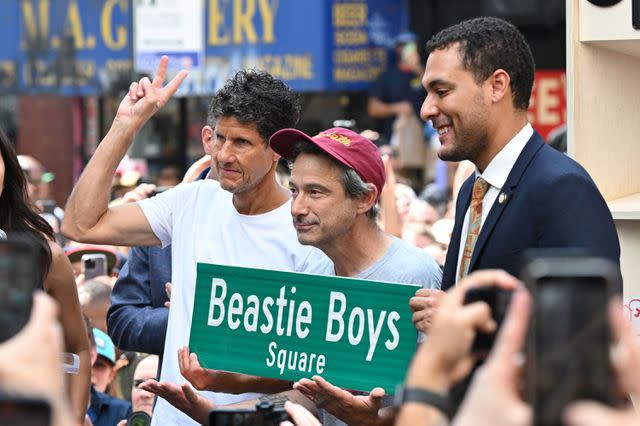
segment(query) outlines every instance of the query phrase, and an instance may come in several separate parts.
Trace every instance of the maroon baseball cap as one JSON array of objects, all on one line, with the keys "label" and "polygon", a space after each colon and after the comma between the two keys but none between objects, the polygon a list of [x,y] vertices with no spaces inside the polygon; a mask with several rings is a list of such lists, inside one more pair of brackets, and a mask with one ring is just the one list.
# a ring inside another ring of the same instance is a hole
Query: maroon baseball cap
[{"label": "maroon baseball cap", "polygon": [[269,142],[272,149],[286,159],[291,159],[296,142],[304,140],[311,142],[334,159],[352,169],[362,178],[365,183],[372,183],[377,189],[379,198],[386,179],[385,167],[378,149],[373,142],[355,132],[344,128],[336,127],[324,131],[312,137],[297,129],[289,128],[280,130],[272,135]]}]

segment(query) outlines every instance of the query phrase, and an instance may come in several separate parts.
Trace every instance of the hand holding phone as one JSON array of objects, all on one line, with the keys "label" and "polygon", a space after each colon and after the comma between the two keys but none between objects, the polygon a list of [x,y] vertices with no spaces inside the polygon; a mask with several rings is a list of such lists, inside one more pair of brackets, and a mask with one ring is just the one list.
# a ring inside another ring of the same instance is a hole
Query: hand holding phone
[{"label": "hand holding phone", "polygon": [[84,279],[87,280],[100,276],[108,275],[107,272],[107,259],[105,254],[95,253],[97,254],[87,254],[83,255],[81,259],[82,263],[82,272],[84,275]]},{"label": "hand holding phone", "polygon": [[37,252],[33,243],[25,236],[12,234],[7,240],[0,240],[0,342],[5,341],[17,334],[25,325],[30,317],[32,306],[33,295],[38,279],[36,266],[38,261]]},{"label": "hand holding phone", "polygon": [[618,265],[604,258],[569,255],[558,253],[532,257],[522,270],[522,277],[533,295],[534,305],[527,338],[525,380],[525,398],[532,404],[534,413],[534,424],[561,424],[564,410],[568,403],[575,400],[589,399],[602,402],[608,405],[614,405],[618,399],[614,390],[614,380],[609,359],[610,331],[607,315],[607,303],[616,290],[621,287]]}]

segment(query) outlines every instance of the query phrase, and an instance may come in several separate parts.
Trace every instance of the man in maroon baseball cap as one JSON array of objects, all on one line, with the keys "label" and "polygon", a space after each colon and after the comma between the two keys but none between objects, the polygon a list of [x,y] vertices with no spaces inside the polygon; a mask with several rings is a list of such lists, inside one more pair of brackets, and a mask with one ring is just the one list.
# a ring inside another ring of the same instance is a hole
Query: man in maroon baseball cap
[{"label": "man in maroon baseball cap", "polygon": [[377,189],[377,200],[381,193],[386,178],[385,169],[378,149],[373,142],[363,136],[348,129],[338,127],[329,129],[311,137],[296,129],[283,129],[275,133],[270,139],[271,148],[285,158],[290,160],[295,154],[296,142],[307,141],[315,145],[331,157],[357,173],[365,183],[372,183]]},{"label": "man in maroon baseball cap", "polygon": [[[292,193],[291,213],[299,242],[320,248],[329,258],[312,272],[327,275],[333,275],[380,281],[419,284],[426,288],[440,288],[441,271],[433,259],[425,252],[383,231],[377,224],[377,203],[385,181],[385,169],[377,147],[368,139],[350,130],[342,128],[331,128],[312,137],[296,129],[285,129],[275,132],[270,139],[271,148],[291,163],[290,189]],[[322,409],[348,424],[376,424],[378,407],[391,403],[383,399],[384,391],[377,387],[367,396],[355,396],[346,391],[331,385],[320,377],[313,380],[303,379],[293,386],[312,400],[318,396],[324,403]],[[321,409],[320,413],[326,422],[328,414]]]}]

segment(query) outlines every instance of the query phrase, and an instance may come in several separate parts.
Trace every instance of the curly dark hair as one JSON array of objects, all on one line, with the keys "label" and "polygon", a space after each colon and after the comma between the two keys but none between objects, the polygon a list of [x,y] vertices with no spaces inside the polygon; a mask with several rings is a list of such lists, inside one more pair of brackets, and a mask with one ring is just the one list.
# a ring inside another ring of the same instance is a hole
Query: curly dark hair
[{"label": "curly dark hair", "polygon": [[267,145],[272,134],[281,129],[295,127],[299,119],[300,107],[298,95],[282,82],[266,72],[252,69],[239,71],[214,95],[209,107],[207,119],[207,124],[214,128],[217,117],[234,117],[244,123],[255,123],[258,131]]},{"label": "curly dark hair", "polygon": [[26,178],[18,161],[15,149],[4,132],[0,128],[0,149],[1,159],[4,164],[4,185],[0,192],[0,227],[9,234],[13,232],[23,233],[36,245],[40,262],[38,269],[41,281],[45,279],[52,261],[52,256],[48,241],[55,241],[53,229],[36,211],[28,197]]},{"label": "curly dark hair", "polygon": [[513,103],[515,108],[527,111],[534,79],[535,65],[530,48],[521,32],[512,24],[502,19],[494,17],[480,17],[467,20],[440,31],[427,42],[426,49],[429,54],[435,50],[448,48],[453,44],[458,43],[463,66],[473,74],[476,82],[480,83],[484,81],[497,69],[504,69],[511,78],[510,85],[513,95]]}]

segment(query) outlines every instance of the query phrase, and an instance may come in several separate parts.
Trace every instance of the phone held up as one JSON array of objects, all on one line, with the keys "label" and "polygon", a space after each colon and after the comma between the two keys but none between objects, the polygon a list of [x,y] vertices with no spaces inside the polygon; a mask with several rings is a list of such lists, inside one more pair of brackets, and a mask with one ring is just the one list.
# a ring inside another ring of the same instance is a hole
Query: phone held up
[{"label": "phone held up", "polygon": [[36,287],[38,278],[37,269],[38,254],[33,242],[24,235],[11,233],[8,238],[0,241],[0,342],[4,342],[19,332],[26,324],[30,317],[32,307],[33,293]]},{"label": "phone held up", "polygon": [[[33,295],[38,280],[37,269],[38,254],[33,242],[24,235],[12,233],[7,237],[4,232],[0,232],[0,343],[9,339],[22,330],[29,320],[31,314]],[[0,426],[50,426],[51,414],[51,408],[48,402],[41,399],[0,393]]]},{"label": "phone held up", "polygon": [[563,412],[568,403],[577,400],[595,400],[612,406],[622,401],[615,391],[615,384],[609,356],[611,340],[607,305],[612,296],[621,291],[622,283],[618,265],[607,259],[576,254],[572,251],[554,250],[530,253],[522,270],[521,277],[532,294],[533,304],[525,351],[525,364],[524,397],[533,406],[535,424],[562,424]]},{"label": "phone held up", "polygon": [[86,254],[81,257],[82,265],[82,272],[86,281],[87,280],[100,276],[108,275],[107,272],[107,259],[105,254],[96,253],[94,254]]}]

